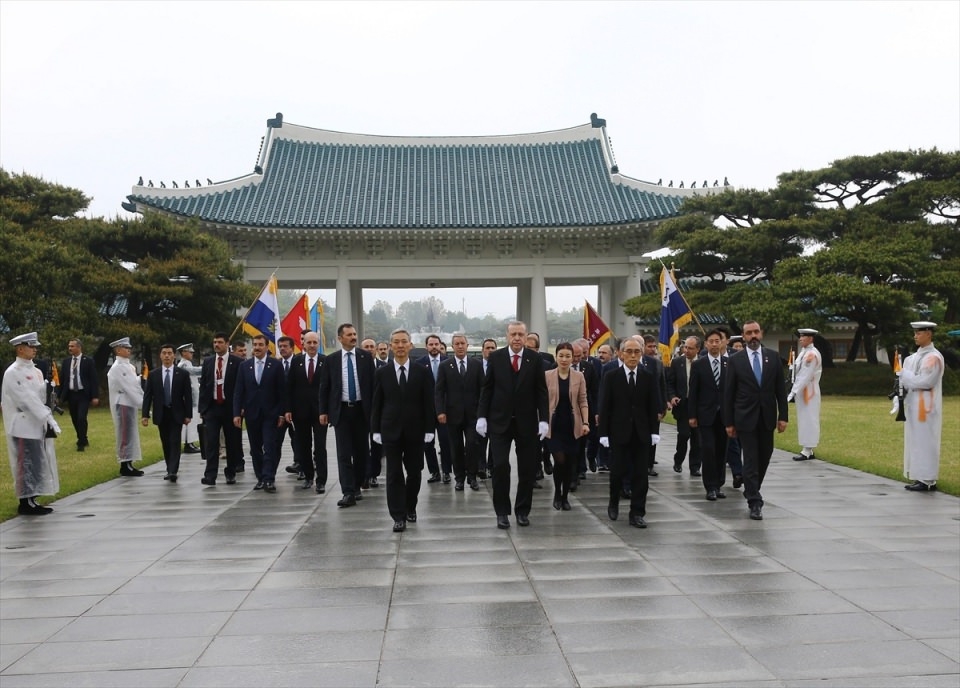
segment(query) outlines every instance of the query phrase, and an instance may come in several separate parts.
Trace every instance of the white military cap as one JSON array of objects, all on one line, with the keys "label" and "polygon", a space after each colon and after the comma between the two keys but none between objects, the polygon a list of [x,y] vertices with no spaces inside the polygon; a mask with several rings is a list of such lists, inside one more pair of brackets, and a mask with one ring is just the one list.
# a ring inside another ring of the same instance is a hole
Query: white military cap
[{"label": "white military cap", "polygon": [[742,341],[743,341],[743,337],[740,335],[734,335],[729,338],[729,341],[731,344],[735,342]]},{"label": "white military cap", "polygon": [[932,330],[936,328],[937,324],[933,322],[929,321],[919,321],[915,322],[911,322],[910,324],[913,329],[918,330]]},{"label": "white military cap", "polygon": [[801,328],[796,331],[799,336],[813,336],[819,334],[817,330],[810,328]]},{"label": "white military cap", "polygon": [[39,346],[41,345],[38,339],[36,332],[30,332],[14,337],[10,339],[10,344],[14,346],[22,345],[35,346]]},{"label": "white military cap", "polygon": [[123,347],[132,349],[132,345],[128,336],[122,338],[110,343],[111,348]]},{"label": "white military cap", "polygon": [[193,353],[194,352],[194,348],[192,342],[187,344],[182,345],[176,349],[179,352],[185,351]]}]

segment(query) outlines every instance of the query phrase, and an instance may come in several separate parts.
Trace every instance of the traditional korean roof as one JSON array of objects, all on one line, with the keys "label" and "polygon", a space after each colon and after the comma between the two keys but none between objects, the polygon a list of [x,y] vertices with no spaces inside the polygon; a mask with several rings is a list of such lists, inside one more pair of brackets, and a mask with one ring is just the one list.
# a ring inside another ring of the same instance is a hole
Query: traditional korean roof
[{"label": "traditional korean roof", "polygon": [[504,136],[448,137],[388,137],[321,130],[285,123],[280,114],[269,122],[254,174],[198,188],[175,189],[135,186],[124,207],[140,212],[150,209],[221,225],[278,229],[377,228],[485,228],[606,226],[638,223],[674,217],[689,191],[654,185],[621,175],[613,159],[603,121],[593,116],[591,123],[563,130]]}]

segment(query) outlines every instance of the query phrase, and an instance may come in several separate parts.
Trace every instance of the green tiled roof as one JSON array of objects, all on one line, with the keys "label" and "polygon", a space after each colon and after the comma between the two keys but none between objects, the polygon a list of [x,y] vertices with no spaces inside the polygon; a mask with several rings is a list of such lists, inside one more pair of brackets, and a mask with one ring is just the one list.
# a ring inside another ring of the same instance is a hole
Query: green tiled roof
[{"label": "green tiled roof", "polygon": [[137,205],[213,223],[268,228],[478,228],[604,226],[635,223],[675,216],[686,194],[621,176],[609,161],[605,130],[587,125],[557,132],[499,137],[456,137],[406,138],[344,134],[284,124],[268,130],[258,174],[197,189],[164,190],[135,186],[129,199]]}]

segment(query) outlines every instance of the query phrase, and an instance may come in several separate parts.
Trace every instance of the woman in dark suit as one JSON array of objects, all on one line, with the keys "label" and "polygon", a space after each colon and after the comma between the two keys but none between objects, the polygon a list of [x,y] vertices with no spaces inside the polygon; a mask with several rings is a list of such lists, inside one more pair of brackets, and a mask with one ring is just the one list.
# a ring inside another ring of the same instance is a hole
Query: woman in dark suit
[{"label": "woman in dark suit", "polygon": [[553,507],[558,510],[571,510],[568,495],[573,475],[577,468],[577,459],[580,437],[589,433],[589,413],[586,382],[583,374],[571,368],[573,361],[573,347],[569,342],[563,342],[556,347],[555,358],[557,367],[544,372],[548,394],[549,430],[546,436],[546,445],[554,459],[555,467],[553,475],[555,487]]}]

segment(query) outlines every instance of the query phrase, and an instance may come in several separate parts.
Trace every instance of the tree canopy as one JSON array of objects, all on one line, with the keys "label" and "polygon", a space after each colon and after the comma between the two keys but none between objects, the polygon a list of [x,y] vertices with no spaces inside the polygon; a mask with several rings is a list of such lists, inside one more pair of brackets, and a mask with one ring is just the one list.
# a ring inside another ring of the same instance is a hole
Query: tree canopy
[{"label": "tree canopy", "polygon": [[[941,153],[935,149],[849,157],[818,170],[781,173],[776,187],[767,191],[748,189],[694,197],[683,204],[683,214],[658,228],[657,241],[671,248],[677,271],[695,285],[684,294],[696,312],[724,313],[733,325],[754,317],[772,328],[822,327],[838,318],[858,324],[848,359],[853,361],[862,342],[868,360],[876,362],[874,338],[890,344],[902,339],[910,320],[936,318],[952,330],[960,315],[960,152]],[[659,294],[647,294],[623,304],[629,314],[648,316],[659,311]]]}]

